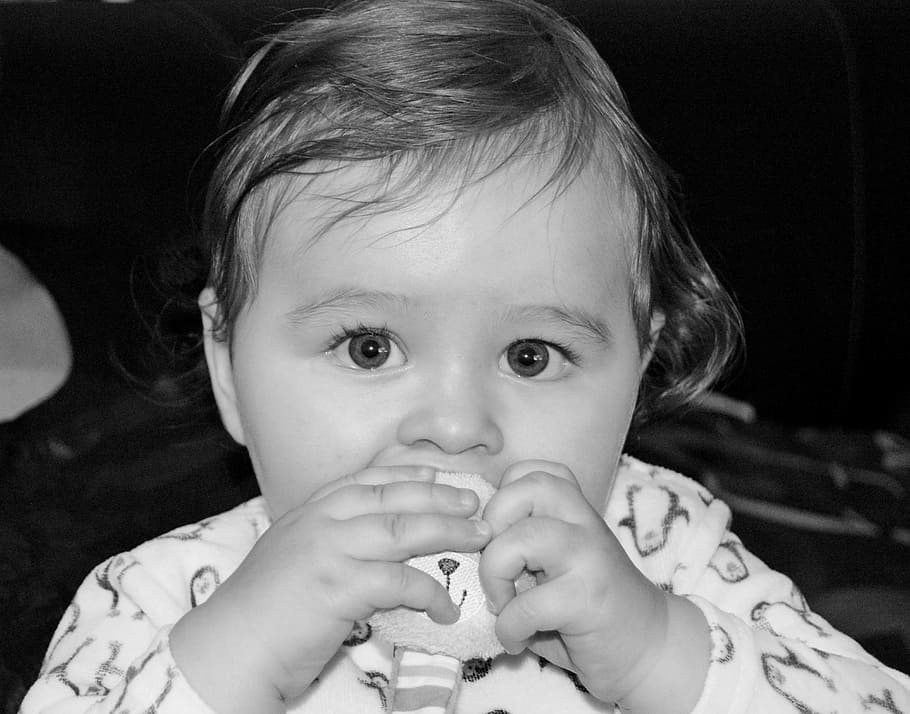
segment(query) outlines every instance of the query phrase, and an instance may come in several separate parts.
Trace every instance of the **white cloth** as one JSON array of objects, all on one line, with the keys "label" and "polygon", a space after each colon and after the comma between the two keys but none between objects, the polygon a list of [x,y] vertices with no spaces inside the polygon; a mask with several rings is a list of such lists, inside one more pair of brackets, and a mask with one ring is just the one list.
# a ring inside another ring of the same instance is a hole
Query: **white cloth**
[{"label": "white cloth", "polygon": [[[884,712],[910,714],[910,678],[884,666],[810,610],[790,579],[765,567],[728,529],[729,509],[698,484],[682,476],[626,457],[622,461],[604,518],[638,567],[655,583],[698,604],[712,631],[713,650],[704,689],[695,714],[739,714]],[[210,713],[173,661],[167,639],[170,626],[204,599],[234,570],[270,523],[262,500],[255,499],[227,513],[165,535],[103,563],[86,579],[55,633],[39,678],[23,701],[21,714],[94,712]],[[574,676],[527,653],[464,662],[454,714],[530,714],[614,712],[613,706],[588,696]],[[392,648],[360,625],[303,697],[289,704],[288,711],[304,714],[379,714],[386,710],[392,663]]]}]

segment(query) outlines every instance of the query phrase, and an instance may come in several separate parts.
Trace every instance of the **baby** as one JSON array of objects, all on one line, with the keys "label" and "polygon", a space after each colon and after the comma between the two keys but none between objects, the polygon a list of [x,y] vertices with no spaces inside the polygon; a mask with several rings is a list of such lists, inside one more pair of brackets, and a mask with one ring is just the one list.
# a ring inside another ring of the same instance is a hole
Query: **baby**
[{"label": "baby", "polygon": [[[506,655],[463,663],[448,710],[459,714],[626,711],[661,713],[910,711],[910,679],[885,667],[810,611],[791,582],[750,555],[727,529],[730,511],[694,481],[621,455],[631,421],[693,398],[712,382],[736,349],[739,317],[675,213],[663,168],[639,133],[609,70],[580,32],[534,0],[359,0],[286,27],[253,57],[234,84],[225,111],[225,131],[205,208],[204,231],[212,261],[208,285],[200,297],[208,372],[223,424],[250,455],[262,496],[229,512],[171,533],[101,564],[80,589],[53,638],[42,673],[23,704],[22,712],[382,712],[388,708],[393,649],[365,624],[375,612],[404,605],[446,625],[459,619],[458,608],[440,582],[404,561],[442,551],[480,552],[479,576]],[[478,520],[476,493],[435,482],[442,471],[480,474],[496,489]],[[515,581],[527,569],[537,586],[516,590]],[[399,702],[396,711],[443,711]]]}]

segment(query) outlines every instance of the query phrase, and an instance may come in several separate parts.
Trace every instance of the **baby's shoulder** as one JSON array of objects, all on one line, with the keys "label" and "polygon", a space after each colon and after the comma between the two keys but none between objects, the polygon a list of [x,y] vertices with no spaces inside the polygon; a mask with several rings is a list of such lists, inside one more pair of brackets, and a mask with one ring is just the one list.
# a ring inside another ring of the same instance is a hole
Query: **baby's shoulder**
[{"label": "baby's shoulder", "polygon": [[154,580],[169,590],[184,591],[186,582],[191,584],[190,591],[203,590],[209,591],[222,582],[242,561],[271,523],[263,499],[257,497],[230,510],[174,529],[143,543],[130,551],[109,560],[111,572],[122,570],[126,578],[116,577],[124,583],[131,578],[145,582]]},{"label": "baby's shoulder", "polygon": [[725,505],[716,499],[706,487],[691,478],[661,466],[649,464],[628,455],[622,455],[607,505],[608,521],[611,513],[615,519],[628,518],[629,514],[648,512],[659,513],[663,518],[680,517],[692,524],[698,521],[706,512],[720,509],[727,510]]},{"label": "baby's shoulder", "polygon": [[646,463],[632,456],[626,454],[621,457],[613,489],[614,496],[620,493],[626,492],[631,488],[638,490],[658,490],[674,492],[678,497],[688,500],[696,499],[706,505],[714,502],[714,497],[705,486],[691,478],[667,468],[661,466]]},{"label": "baby's shoulder", "polygon": [[131,552],[138,557],[157,551],[173,551],[201,549],[212,551],[248,551],[270,525],[270,521],[263,498],[257,497],[222,513],[206,518],[195,523],[183,525],[145,542]]},{"label": "baby's shoulder", "polygon": [[605,511],[604,518],[630,554],[637,554],[641,562],[656,560],[665,565],[694,550],[709,553],[714,551],[729,526],[730,510],[701,484],[672,470],[645,463],[630,456],[624,456],[621,460]]}]

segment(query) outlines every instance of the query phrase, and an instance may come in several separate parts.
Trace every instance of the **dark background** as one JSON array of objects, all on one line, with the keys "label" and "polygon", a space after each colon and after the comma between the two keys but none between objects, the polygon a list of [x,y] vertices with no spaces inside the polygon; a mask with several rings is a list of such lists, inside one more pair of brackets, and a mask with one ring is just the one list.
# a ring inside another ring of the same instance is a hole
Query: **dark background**
[{"label": "dark background", "polygon": [[[647,136],[679,175],[690,223],[709,260],[739,300],[746,325],[747,354],[722,391],[755,406],[760,419],[751,423],[698,409],[644,430],[629,440],[632,451],[692,474],[726,493],[769,506],[768,516],[738,507],[734,526],[748,546],[828,606],[824,613],[892,665],[910,670],[907,652],[908,530],[910,395],[906,373],[910,300],[905,277],[910,261],[907,231],[910,4],[862,0],[567,0],[555,3],[582,26],[616,73]],[[156,0],[114,6],[90,2],[0,3],[0,243],[15,252],[52,291],[69,326],[74,352],[74,372],[57,396],[0,429],[0,702],[10,712],[35,675],[53,628],[81,579],[102,559],[173,527],[224,509],[255,493],[244,455],[229,445],[206,401],[183,401],[182,363],[153,348],[157,322],[180,327],[181,311],[162,309],[171,294],[158,273],[163,246],[189,243],[201,172],[196,158],[216,134],[217,110],[227,84],[254,39],[297,3]],[[771,517],[785,505],[838,518],[858,511],[878,526],[874,537],[819,532]]]}]

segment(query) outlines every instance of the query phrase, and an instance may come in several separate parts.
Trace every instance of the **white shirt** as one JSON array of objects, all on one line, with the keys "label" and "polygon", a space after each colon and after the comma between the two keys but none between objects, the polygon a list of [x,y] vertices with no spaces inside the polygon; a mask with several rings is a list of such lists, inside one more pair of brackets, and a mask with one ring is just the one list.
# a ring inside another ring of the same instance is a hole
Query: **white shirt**
[{"label": "white shirt", "polygon": [[[910,678],[883,665],[813,612],[790,580],[762,564],[729,530],[730,509],[699,484],[671,471],[623,457],[604,518],[635,564],[651,581],[694,602],[707,617],[714,645],[705,685],[694,714],[861,713],[910,714]],[[168,648],[168,630],[188,610],[204,601],[235,569],[270,524],[263,500],[258,497],[226,513],[173,531],[99,565],[81,586],[56,631],[38,680],[22,702],[21,714],[100,712],[211,713],[182,675]],[[615,708],[588,695],[573,676],[529,653],[461,663],[454,714],[532,714],[613,712]],[[387,711],[393,649],[361,624],[302,698],[288,704],[289,712],[321,714],[380,714]]]}]

